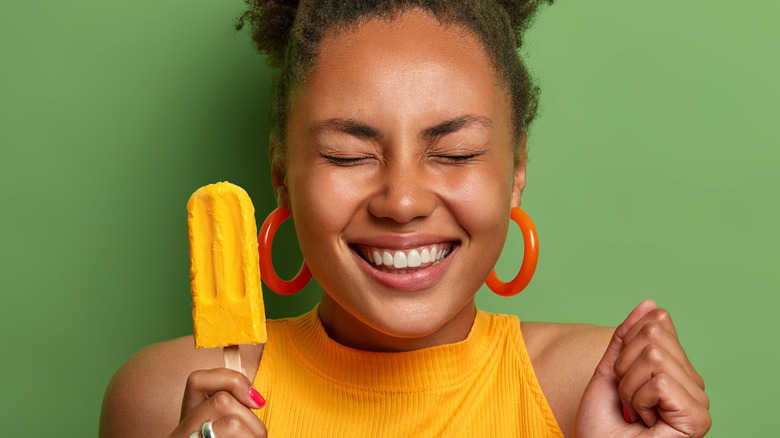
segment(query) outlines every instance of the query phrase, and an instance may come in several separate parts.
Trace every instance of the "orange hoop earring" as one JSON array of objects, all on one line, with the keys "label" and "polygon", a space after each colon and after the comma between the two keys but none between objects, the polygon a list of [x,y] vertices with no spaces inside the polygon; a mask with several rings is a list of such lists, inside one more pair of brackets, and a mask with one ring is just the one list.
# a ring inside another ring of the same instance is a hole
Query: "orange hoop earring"
[{"label": "orange hoop earring", "polygon": [[523,210],[518,207],[512,207],[510,214],[510,218],[518,224],[522,232],[524,243],[524,255],[522,265],[519,272],[514,279],[507,283],[501,282],[498,278],[494,268],[491,272],[486,281],[486,285],[495,293],[502,296],[512,296],[517,294],[523,290],[529,283],[535,271],[538,260],[538,238],[536,228],[530,217]]},{"label": "orange hoop earring", "polygon": [[262,279],[266,285],[275,292],[282,295],[291,295],[296,293],[303,289],[310,280],[312,275],[309,269],[304,261],[298,273],[292,280],[288,281],[283,280],[278,277],[274,269],[271,256],[271,249],[274,236],[280,224],[290,217],[289,211],[283,207],[278,207],[267,217],[262,226],[258,238],[259,262]]}]

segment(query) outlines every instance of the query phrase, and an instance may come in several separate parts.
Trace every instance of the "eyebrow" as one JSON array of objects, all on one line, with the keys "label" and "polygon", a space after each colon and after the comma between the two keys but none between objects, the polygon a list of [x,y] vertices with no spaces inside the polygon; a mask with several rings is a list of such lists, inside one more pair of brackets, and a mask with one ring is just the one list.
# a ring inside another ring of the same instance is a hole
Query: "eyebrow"
[{"label": "eyebrow", "polygon": [[492,127],[492,121],[487,117],[470,114],[457,117],[443,122],[428,128],[422,132],[422,136],[430,140],[435,140],[469,126],[476,125],[486,127]]},{"label": "eyebrow", "polygon": [[383,137],[382,133],[377,129],[353,119],[332,118],[317,124],[311,129],[315,133],[325,130],[333,130],[345,133],[359,138],[375,140],[380,139]]},{"label": "eyebrow", "polygon": [[[381,131],[371,126],[353,119],[336,118],[332,118],[316,124],[311,130],[315,133],[326,130],[333,130],[364,139],[377,140],[381,139],[383,135]],[[425,129],[422,131],[421,136],[429,140],[435,140],[469,126],[475,125],[486,127],[492,127],[492,121],[486,117],[472,114],[468,114],[445,121]]]}]

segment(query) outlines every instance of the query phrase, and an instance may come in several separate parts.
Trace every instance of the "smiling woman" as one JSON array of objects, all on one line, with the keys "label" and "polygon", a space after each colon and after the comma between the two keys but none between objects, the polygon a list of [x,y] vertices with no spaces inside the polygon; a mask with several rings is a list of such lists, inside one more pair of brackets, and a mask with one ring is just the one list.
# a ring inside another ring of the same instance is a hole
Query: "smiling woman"
[{"label": "smiling woman", "polygon": [[[515,163],[510,106],[506,94],[478,40],[461,29],[441,26],[435,18],[423,13],[407,13],[392,22],[375,20],[321,42],[317,61],[290,108],[286,134],[286,166],[274,166],[274,181],[281,204],[291,209],[305,259],[325,291],[320,316],[331,337],[347,345],[374,350],[403,350],[464,340],[474,320],[473,295],[490,272],[501,251],[506,234],[510,207],[519,205],[524,175],[524,162]],[[407,255],[414,249],[447,255],[441,262],[409,272]],[[382,255],[384,271],[360,256],[375,253]],[[345,333],[360,334],[362,339],[347,340]]]},{"label": "smiling woman", "polygon": [[[506,9],[492,0],[459,2],[303,2],[298,9],[273,2],[253,5],[247,16],[259,24],[258,42],[268,36],[263,26],[277,9],[294,15],[277,21],[293,25],[284,44],[274,46],[273,59],[283,70],[275,105],[275,129],[271,143],[272,181],[280,205],[290,211],[307,265],[323,289],[322,304],[303,317],[269,322],[267,345],[242,349],[247,375],[219,368],[219,353],[193,350],[191,336],[152,346],[132,358],[116,375],[107,393],[101,428],[103,437],[169,433],[174,437],[219,436],[520,436],[524,437],[703,436],[709,428],[708,400],[701,378],[685,356],[668,313],[649,301],[640,304],[616,330],[596,326],[520,323],[516,317],[477,311],[473,298],[499,258],[507,233],[511,209],[519,206],[526,179],[525,134],[534,115],[536,94],[515,50],[537,2],[514,2]],[[180,381],[188,382],[180,404]]]}]

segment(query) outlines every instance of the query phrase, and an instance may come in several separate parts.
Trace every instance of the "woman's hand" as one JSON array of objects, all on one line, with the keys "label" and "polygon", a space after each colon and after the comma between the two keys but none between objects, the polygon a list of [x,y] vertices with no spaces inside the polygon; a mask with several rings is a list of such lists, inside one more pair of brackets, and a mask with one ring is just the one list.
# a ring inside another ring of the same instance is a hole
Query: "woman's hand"
[{"label": "woman's hand", "polygon": [[195,371],[188,378],[183,400],[180,422],[169,438],[188,438],[193,432],[200,431],[203,424],[207,421],[211,421],[215,436],[222,438],[267,437],[267,431],[265,426],[251,409],[260,409],[265,403],[260,395],[251,385],[249,379],[242,374],[225,368]]},{"label": "woman's hand", "polygon": [[653,301],[647,300],[637,307],[616,330],[582,397],[575,420],[573,436],[578,438],[599,437],[703,437],[710,428],[709,400],[704,391],[704,382],[691,364],[678,340],[676,330],[667,311],[657,308]]}]

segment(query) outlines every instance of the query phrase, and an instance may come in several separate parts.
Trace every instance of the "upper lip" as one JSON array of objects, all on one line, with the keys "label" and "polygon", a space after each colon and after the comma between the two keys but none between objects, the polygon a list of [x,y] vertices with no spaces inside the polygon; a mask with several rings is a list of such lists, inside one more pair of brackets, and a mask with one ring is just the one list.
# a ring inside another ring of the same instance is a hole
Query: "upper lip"
[{"label": "upper lip", "polygon": [[446,236],[431,234],[408,234],[406,235],[380,235],[362,238],[351,239],[347,242],[351,245],[360,245],[381,248],[400,250],[409,249],[427,245],[432,245],[447,242],[451,242],[458,243],[460,239],[450,236]]}]

